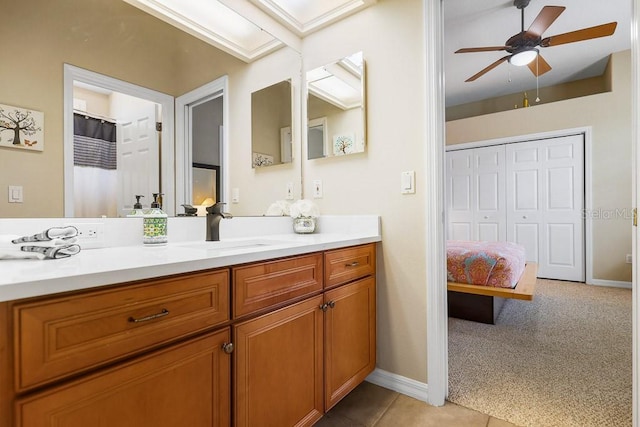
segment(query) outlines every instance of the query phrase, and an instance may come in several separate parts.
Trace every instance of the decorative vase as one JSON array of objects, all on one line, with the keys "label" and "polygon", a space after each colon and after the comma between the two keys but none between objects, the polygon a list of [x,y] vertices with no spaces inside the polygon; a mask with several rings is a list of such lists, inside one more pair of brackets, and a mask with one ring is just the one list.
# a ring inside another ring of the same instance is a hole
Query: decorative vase
[{"label": "decorative vase", "polygon": [[293,226],[294,232],[301,234],[306,234],[315,232],[316,222],[316,218],[310,217],[299,217],[293,219]]}]

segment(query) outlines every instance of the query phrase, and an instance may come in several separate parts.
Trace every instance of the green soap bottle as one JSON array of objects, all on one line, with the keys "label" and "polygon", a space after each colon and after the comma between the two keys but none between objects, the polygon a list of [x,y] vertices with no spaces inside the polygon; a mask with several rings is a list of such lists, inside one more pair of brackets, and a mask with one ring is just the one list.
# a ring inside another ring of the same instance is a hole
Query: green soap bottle
[{"label": "green soap bottle", "polygon": [[158,201],[158,196],[162,196],[162,193],[154,193],[153,195],[154,199],[149,210],[144,213],[143,220],[143,244],[158,245],[165,244],[168,242],[167,229],[168,215],[162,210]]}]

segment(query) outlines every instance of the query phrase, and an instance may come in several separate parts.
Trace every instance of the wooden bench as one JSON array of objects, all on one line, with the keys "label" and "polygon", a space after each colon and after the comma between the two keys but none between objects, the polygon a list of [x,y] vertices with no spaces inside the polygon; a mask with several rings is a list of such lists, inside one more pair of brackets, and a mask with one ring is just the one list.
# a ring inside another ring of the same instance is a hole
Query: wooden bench
[{"label": "wooden bench", "polygon": [[537,263],[527,263],[520,279],[514,288],[502,288],[451,282],[447,282],[448,296],[448,308],[449,316],[483,323],[494,324],[506,299],[515,299],[532,301],[537,277]]}]

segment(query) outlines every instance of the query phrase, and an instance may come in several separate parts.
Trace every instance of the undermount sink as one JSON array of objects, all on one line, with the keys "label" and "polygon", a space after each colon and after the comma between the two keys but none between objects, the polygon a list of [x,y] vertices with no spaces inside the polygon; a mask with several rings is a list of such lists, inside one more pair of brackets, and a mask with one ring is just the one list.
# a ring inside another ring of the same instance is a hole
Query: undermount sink
[{"label": "undermount sink", "polygon": [[248,240],[246,241],[208,241],[186,244],[182,244],[179,246],[191,249],[212,251],[235,250],[257,248],[274,245],[282,242],[263,240]]}]

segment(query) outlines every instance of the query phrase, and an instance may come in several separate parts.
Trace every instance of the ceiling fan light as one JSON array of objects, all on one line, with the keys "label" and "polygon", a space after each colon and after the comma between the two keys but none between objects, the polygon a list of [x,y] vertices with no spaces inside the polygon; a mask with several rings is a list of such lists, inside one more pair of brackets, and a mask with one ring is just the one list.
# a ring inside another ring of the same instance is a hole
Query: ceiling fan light
[{"label": "ceiling fan light", "polygon": [[513,55],[509,59],[510,63],[516,66],[522,66],[527,65],[533,61],[537,56],[538,52],[535,48],[531,50],[526,50]]}]

